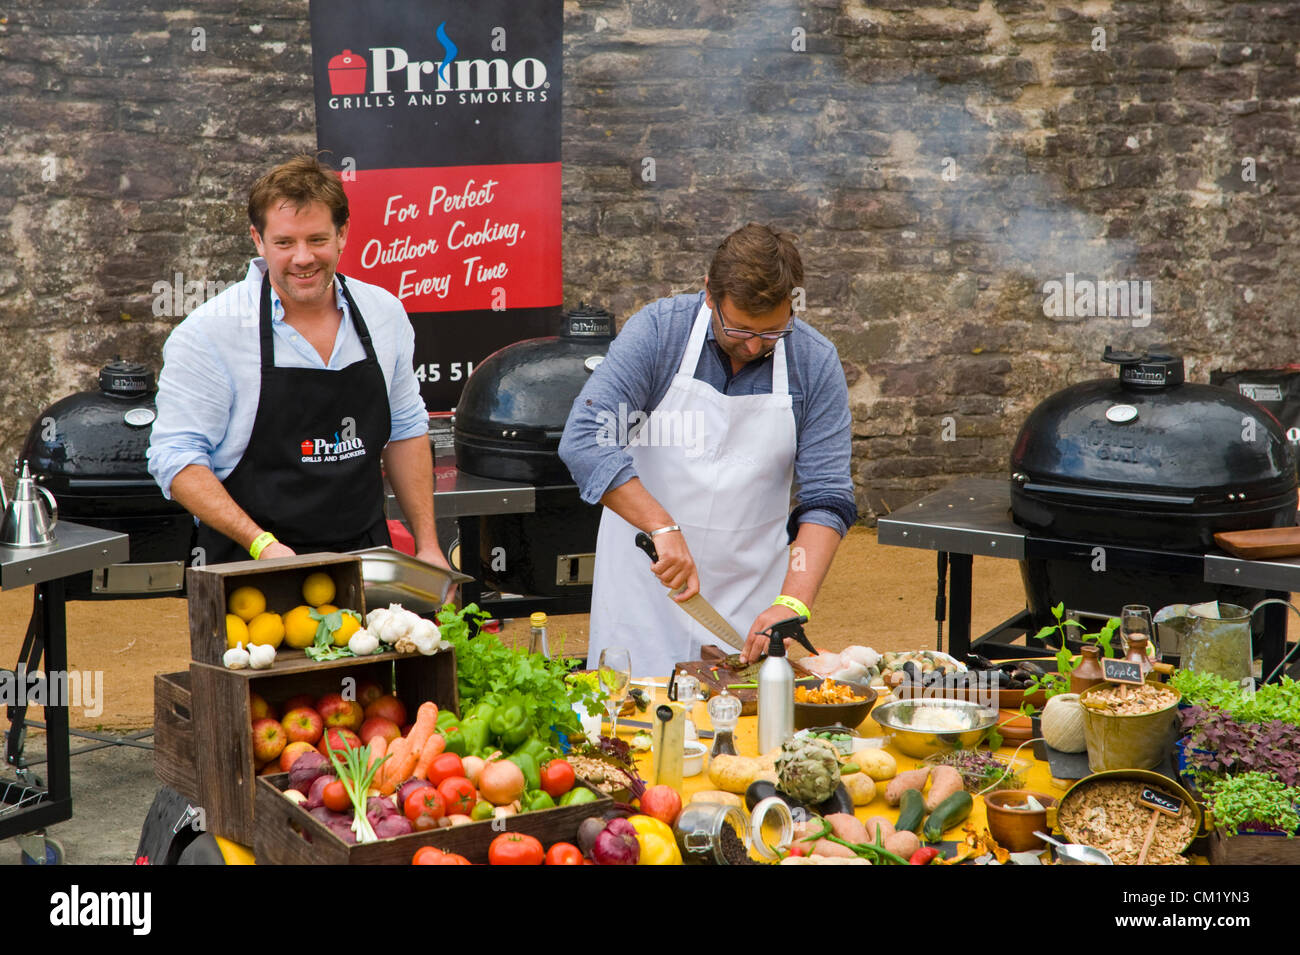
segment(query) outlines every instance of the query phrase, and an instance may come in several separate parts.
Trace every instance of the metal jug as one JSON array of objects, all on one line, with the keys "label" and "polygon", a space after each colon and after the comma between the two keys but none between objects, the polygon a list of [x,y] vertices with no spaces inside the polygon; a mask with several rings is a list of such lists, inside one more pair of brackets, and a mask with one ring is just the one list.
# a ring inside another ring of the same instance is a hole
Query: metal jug
[{"label": "metal jug", "polygon": [[[47,545],[55,541],[53,528],[58,519],[58,506],[54,497],[48,489],[37,485],[30,473],[28,462],[24,461],[21,473],[12,500],[5,501],[2,482],[0,485],[0,502],[4,507],[4,517],[0,532],[0,544],[11,547],[31,547]],[[37,493],[44,496],[46,504],[42,503]]]},{"label": "metal jug", "polygon": [[1261,608],[1270,604],[1282,604],[1300,616],[1300,610],[1284,600],[1271,598],[1259,602],[1250,609],[1217,600],[1190,606],[1181,604],[1164,607],[1154,616],[1160,631],[1160,646],[1165,649],[1166,634],[1180,636],[1179,654],[1182,667],[1195,671],[1212,673],[1237,683],[1253,676],[1252,618]]}]

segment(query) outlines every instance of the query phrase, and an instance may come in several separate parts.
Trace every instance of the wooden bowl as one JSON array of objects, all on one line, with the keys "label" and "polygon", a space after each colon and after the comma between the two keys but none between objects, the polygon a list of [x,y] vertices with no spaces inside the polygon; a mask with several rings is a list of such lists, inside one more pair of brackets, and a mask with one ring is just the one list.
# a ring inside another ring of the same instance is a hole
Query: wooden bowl
[{"label": "wooden bowl", "polygon": [[[861,701],[839,704],[819,704],[794,702],[794,728],[798,730],[829,726],[837,724],[855,730],[867,717],[878,697],[877,690],[864,684],[835,680],[834,683],[850,687],[856,695],[864,697]],[[795,680],[797,686],[801,685],[813,690],[824,682],[820,676]]]}]

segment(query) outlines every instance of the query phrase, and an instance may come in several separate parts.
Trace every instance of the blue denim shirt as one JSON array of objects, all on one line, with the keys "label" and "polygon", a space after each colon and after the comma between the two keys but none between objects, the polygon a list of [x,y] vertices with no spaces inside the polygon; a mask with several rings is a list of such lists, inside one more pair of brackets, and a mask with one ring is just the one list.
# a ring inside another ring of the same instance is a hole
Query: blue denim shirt
[{"label": "blue denim shirt", "polygon": [[[638,475],[625,447],[607,439],[609,416],[639,410],[648,413],[662,401],[679,367],[694,320],[705,297],[702,292],[658,300],[633,315],[611,344],[607,359],[596,368],[570,411],[559,451],[587,503],[596,503],[607,492]],[[795,465],[795,503],[790,522],[790,535],[793,539],[799,523],[809,522],[831,527],[843,535],[858,518],[851,475],[851,421],[845,377],[834,345],[809,325],[796,319],[792,334],[784,341],[797,442]],[[735,373],[716,343],[711,326],[693,376],[727,395],[771,394],[771,357],[748,363]]]}]

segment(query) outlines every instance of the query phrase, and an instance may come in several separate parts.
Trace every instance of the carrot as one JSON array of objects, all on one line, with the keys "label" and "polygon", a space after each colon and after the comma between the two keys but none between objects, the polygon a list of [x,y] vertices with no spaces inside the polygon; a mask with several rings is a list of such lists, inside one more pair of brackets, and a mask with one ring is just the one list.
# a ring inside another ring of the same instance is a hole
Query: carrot
[{"label": "carrot", "polygon": [[442,733],[436,731],[425,744],[421,751],[413,775],[417,779],[426,779],[429,768],[433,760],[445,750],[446,740]]},{"label": "carrot", "polygon": [[377,735],[371,739],[369,744],[370,752],[370,758],[367,768],[368,770],[385,757],[387,746],[387,741],[385,737]]},{"label": "carrot", "polygon": [[438,711],[437,705],[429,701],[421,704],[418,710],[416,719],[407,738],[410,743],[412,754],[418,758],[425,744],[436,730],[436,723]]},{"label": "carrot", "polygon": [[400,737],[393,741],[387,752],[389,758],[380,769],[379,773],[381,777],[380,790],[382,794],[388,795],[394,792],[400,784],[406,780],[409,770],[403,772],[401,768],[405,761],[410,749],[410,744],[407,738]]}]

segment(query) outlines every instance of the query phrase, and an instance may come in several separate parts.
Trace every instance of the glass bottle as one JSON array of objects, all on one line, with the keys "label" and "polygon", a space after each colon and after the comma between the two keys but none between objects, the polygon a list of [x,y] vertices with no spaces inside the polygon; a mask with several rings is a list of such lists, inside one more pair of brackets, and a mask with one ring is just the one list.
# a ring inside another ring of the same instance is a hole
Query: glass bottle
[{"label": "glass bottle", "polygon": [[550,658],[547,633],[547,615],[543,612],[536,612],[530,615],[530,625],[529,654],[540,653],[549,660]]}]

